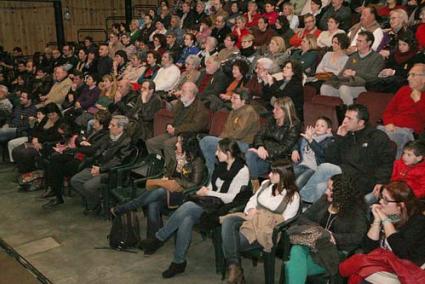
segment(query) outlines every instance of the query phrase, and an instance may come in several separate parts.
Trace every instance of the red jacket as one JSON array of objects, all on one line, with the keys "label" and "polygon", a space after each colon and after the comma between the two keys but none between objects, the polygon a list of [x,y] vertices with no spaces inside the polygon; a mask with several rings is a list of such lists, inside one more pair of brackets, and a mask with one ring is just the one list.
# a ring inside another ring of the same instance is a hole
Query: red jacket
[{"label": "red jacket", "polygon": [[404,86],[399,89],[395,95],[388,104],[383,114],[384,125],[391,124],[400,127],[405,127],[413,129],[415,133],[419,134],[424,131],[425,125],[425,91],[423,91],[421,95],[421,99],[416,103],[412,100],[410,96],[412,89],[408,86]]},{"label": "red jacket", "polygon": [[317,39],[322,31],[317,28],[313,29],[315,30],[307,31],[305,28],[303,32],[300,37],[297,32],[290,38],[289,42],[290,46],[297,47],[299,47],[300,46],[303,39],[307,34],[313,34]]},{"label": "red jacket", "polygon": [[390,251],[380,248],[378,248],[367,254],[355,254],[339,264],[339,270],[342,277],[349,277],[348,284],[356,284],[361,282],[361,281],[374,273],[384,271],[396,274],[402,284],[418,284],[425,283],[425,271],[409,260],[401,259],[396,256]]},{"label": "red jacket", "polygon": [[425,159],[417,164],[412,166],[408,166],[400,159],[394,162],[393,170],[391,180],[394,181],[402,181],[406,183],[410,187],[417,198],[421,199],[425,199]]},{"label": "red jacket", "polygon": [[416,39],[418,43],[418,49],[425,49],[425,23],[423,23],[419,25],[416,32]]}]

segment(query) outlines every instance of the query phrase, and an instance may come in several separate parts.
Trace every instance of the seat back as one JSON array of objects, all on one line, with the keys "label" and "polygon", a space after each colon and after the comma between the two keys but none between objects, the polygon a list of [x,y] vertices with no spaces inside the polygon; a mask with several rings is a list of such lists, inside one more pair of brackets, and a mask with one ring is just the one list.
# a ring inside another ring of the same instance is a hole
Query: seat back
[{"label": "seat back", "polygon": [[211,126],[209,132],[210,135],[218,137],[222,132],[224,128],[225,123],[229,114],[229,112],[221,111],[217,111],[219,112],[215,112],[212,117]]},{"label": "seat back", "polygon": [[173,113],[170,111],[164,108],[155,113],[154,118],[154,136],[157,136],[161,134],[165,133],[166,127],[168,124],[172,124],[173,122]]},{"label": "seat back", "polygon": [[362,104],[368,107],[369,113],[369,122],[371,126],[376,126],[381,119],[386,107],[394,95],[391,93],[368,92],[367,92],[362,92],[357,99],[357,103]]},{"label": "seat back", "polygon": [[335,108],[338,105],[342,104],[342,100],[338,98],[321,96],[315,96],[310,103],[308,101],[304,103],[304,122],[305,126],[314,125],[316,120],[319,116],[325,116],[329,118],[332,122],[332,131],[336,131],[338,127],[338,120]]}]

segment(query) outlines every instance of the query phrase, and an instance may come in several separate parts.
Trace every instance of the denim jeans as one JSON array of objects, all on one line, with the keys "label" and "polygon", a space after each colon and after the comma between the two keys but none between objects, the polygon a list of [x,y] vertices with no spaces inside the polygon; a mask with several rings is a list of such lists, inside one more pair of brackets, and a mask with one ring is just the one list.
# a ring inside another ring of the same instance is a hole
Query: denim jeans
[{"label": "denim jeans", "polygon": [[195,224],[199,223],[201,214],[204,212],[204,209],[195,203],[190,201],[188,201],[179,207],[171,216],[165,225],[155,234],[156,238],[162,241],[165,241],[175,233],[176,233],[176,239],[174,256],[173,263],[181,263],[185,262],[186,258],[186,254],[191,242],[192,236],[192,229]]},{"label": "denim jeans", "polygon": [[303,165],[298,164],[293,167],[296,180],[295,182],[298,188],[302,188],[309,180],[314,173],[315,172],[314,170]]},{"label": "denim jeans", "polygon": [[152,191],[145,191],[137,198],[117,207],[116,209],[116,213],[120,214],[146,206],[148,207],[147,222],[148,226],[148,236],[157,232],[161,226],[162,222],[161,216],[160,212],[161,212],[162,205],[166,197],[166,190],[163,188],[159,188]]},{"label": "denim jeans", "polygon": [[289,261],[285,263],[285,283],[290,284],[303,284],[306,282],[307,276],[320,274],[325,272],[325,269],[316,263],[314,261],[311,256],[309,248],[305,246],[298,245],[294,245],[291,247]]},{"label": "denim jeans", "polygon": [[313,203],[319,199],[323,195],[326,190],[329,178],[337,174],[341,174],[342,172],[341,168],[333,164],[327,163],[321,163],[318,167],[315,173],[311,177],[307,183],[300,191],[300,193],[302,200],[311,203]]},{"label": "denim jeans", "polygon": [[230,216],[225,219],[222,225],[222,231],[221,229],[223,252],[224,256],[228,265],[233,264],[240,264],[240,252],[250,249],[257,248],[262,248],[257,242],[250,244],[244,235],[240,233],[240,227],[244,221],[244,219],[238,216]]},{"label": "denim jeans", "polygon": [[246,163],[249,169],[251,179],[256,179],[259,177],[263,177],[269,173],[271,166],[271,162],[261,159],[256,153],[251,151],[247,151],[245,155]]},{"label": "denim jeans", "polygon": [[4,128],[0,128],[0,142],[4,142],[8,141],[17,137],[16,130],[17,132],[17,128],[3,127]]},{"label": "denim jeans", "polygon": [[397,146],[397,150],[396,159],[399,159],[403,153],[403,149],[405,144],[410,141],[414,140],[413,132],[414,132],[412,129],[408,128],[395,127],[395,131],[387,131],[385,127],[382,125],[380,125],[376,128],[383,131],[388,135],[389,139],[393,141]]},{"label": "denim jeans", "polygon": [[[216,157],[215,153],[216,153],[218,143],[222,138],[217,137],[213,136],[207,136],[200,140],[200,147],[202,151],[206,161],[206,165],[208,169],[209,175],[210,176],[212,176],[213,171],[215,167]],[[242,153],[244,153],[248,150],[249,146],[248,144],[244,142],[238,141],[238,145]]]}]

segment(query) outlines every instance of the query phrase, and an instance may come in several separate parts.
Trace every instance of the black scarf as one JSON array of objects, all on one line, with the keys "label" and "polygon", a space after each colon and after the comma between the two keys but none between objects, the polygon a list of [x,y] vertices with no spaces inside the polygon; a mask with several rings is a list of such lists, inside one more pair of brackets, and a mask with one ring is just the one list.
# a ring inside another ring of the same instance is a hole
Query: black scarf
[{"label": "black scarf", "polygon": [[227,163],[223,162],[219,163],[219,165],[215,167],[215,168],[212,175],[212,183],[213,189],[214,191],[218,191],[216,184],[217,177],[224,181],[223,185],[221,187],[219,192],[222,193],[227,193],[229,189],[230,185],[234,178],[245,165],[245,162],[240,158],[236,158],[228,171],[227,168]]},{"label": "black scarf", "polygon": [[254,47],[255,46],[251,46],[247,48],[242,49],[244,48],[239,49],[242,56],[247,57],[247,58],[253,56],[256,51]]}]

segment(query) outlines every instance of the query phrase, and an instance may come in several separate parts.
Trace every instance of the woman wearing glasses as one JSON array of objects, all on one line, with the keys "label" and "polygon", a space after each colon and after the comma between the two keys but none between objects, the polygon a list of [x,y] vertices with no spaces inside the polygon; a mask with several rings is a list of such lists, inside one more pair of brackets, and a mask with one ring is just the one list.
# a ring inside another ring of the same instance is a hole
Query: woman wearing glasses
[{"label": "woman wearing glasses", "polygon": [[[404,283],[424,283],[425,279],[425,272],[419,268],[425,263],[425,219],[424,202],[417,199],[407,185],[402,182],[392,182],[382,188],[379,203],[372,205],[372,211],[374,219],[370,227],[363,245],[364,249],[369,253],[365,255],[359,254],[353,256],[345,261],[340,267],[340,271],[343,276],[350,276],[350,281],[355,278],[359,281],[349,283],[356,283],[361,282],[363,277],[369,283],[400,283],[391,281],[403,279]],[[379,273],[383,271],[389,272],[393,275]],[[385,281],[377,282],[380,279]],[[373,261],[374,265],[370,265]],[[365,271],[366,266],[368,271]]]}]

